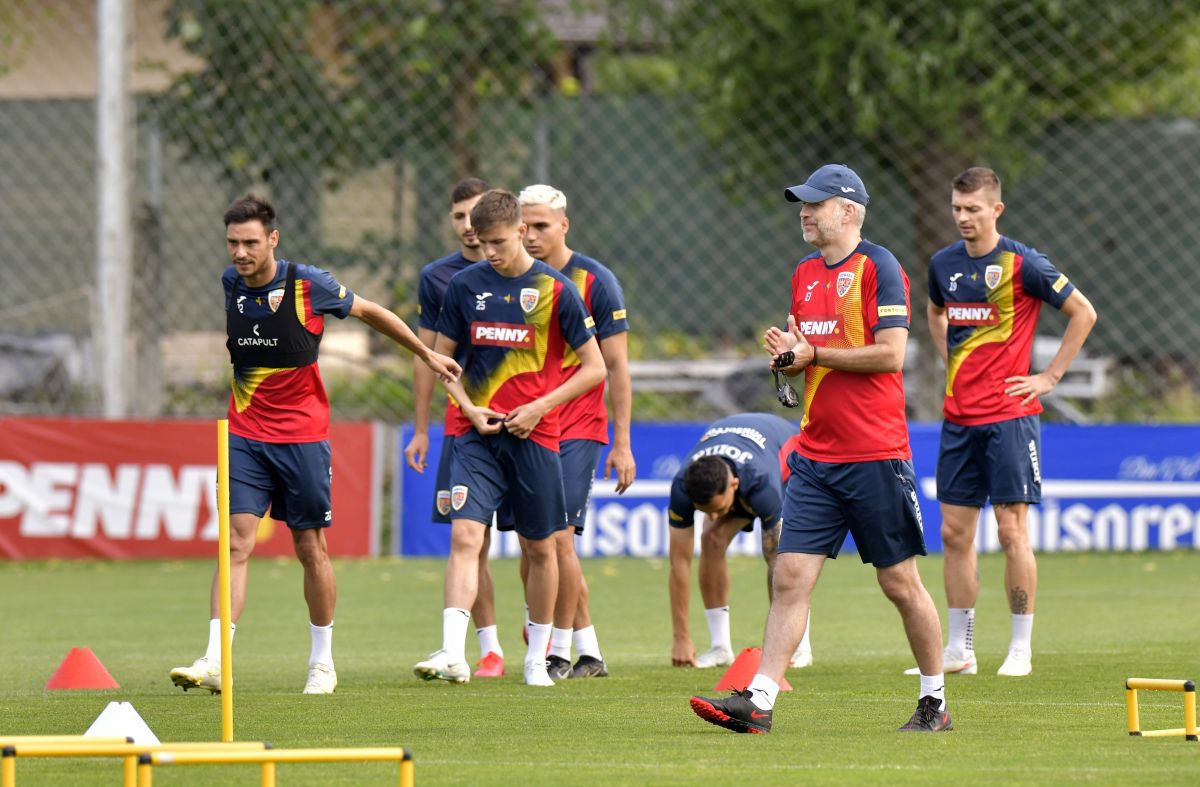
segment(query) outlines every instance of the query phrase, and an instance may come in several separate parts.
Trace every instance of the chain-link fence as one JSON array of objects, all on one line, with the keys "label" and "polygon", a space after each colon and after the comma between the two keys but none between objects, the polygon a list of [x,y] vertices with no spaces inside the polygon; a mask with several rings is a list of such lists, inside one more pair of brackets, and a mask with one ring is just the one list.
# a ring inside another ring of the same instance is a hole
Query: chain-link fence
[{"label": "chain-link fence", "polygon": [[[552,182],[570,197],[571,246],[607,262],[623,283],[630,311],[638,419],[707,418],[722,410],[771,406],[756,337],[786,312],[791,265],[808,251],[782,190],[827,160],[851,163],[873,193],[865,234],[895,251],[913,281],[914,325],[908,377],[912,414],[930,420],[939,415],[939,370],[924,327],[925,271],[930,253],[956,238],[948,209],[951,176],[972,163],[994,166],[1005,179],[1004,231],[1047,253],[1096,305],[1101,319],[1052,415],[1098,420],[1192,420],[1200,415],[1200,274],[1194,261],[1200,190],[1200,6],[1190,2],[1046,0],[838,0],[618,0],[588,3],[565,0],[261,0],[130,0],[135,21],[128,36],[134,106],[133,275],[128,374],[133,415],[217,415],[224,411],[228,372],[219,276],[226,262],[220,217],[229,200],[251,189],[271,195],[280,212],[281,256],[330,268],[346,286],[414,320],[416,275],[421,265],[456,248],[447,217],[450,184],[469,173],[514,190],[533,182]],[[96,6],[84,0],[0,0],[0,411],[100,413],[94,318],[97,261]],[[352,320],[328,326],[321,363],[337,416],[405,420],[411,412],[409,359]],[[1041,333],[1056,338],[1066,323],[1058,314],[1044,314]]]}]

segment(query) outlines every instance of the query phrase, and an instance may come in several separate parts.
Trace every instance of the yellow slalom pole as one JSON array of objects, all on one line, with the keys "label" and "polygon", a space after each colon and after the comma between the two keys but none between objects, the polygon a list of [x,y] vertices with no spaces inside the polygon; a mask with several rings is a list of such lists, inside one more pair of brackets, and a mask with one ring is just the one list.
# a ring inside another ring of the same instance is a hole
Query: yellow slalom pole
[{"label": "yellow slalom pole", "polygon": [[230,552],[229,444],[228,419],[218,419],[217,424],[217,500],[219,524],[218,555],[218,573],[220,620],[221,670],[221,740],[227,742],[234,741],[233,720],[233,676],[231,642],[231,605]]},{"label": "yellow slalom pole", "polygon": [[1141,736],[1137,688],[1126,688],[1125,692],[1127,709],[1127,729],[1130,736]]}]

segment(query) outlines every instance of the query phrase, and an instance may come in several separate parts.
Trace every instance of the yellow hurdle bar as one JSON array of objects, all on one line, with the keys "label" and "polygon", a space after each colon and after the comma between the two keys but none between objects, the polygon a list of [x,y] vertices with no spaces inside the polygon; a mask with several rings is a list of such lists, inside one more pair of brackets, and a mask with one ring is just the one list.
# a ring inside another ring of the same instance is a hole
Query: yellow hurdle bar
[{"label": "yellow hurdle bar", "polygon": [[139,756],[137,770],[137,787],[153,787],[152,767],[156,765],[189,764],[263,764],[261,787],[275,787],[273,766],[269,776],[265,765],[283,763],[394,761],[399,763],[399,787],[414,787],[414,773],[411,753],[405,748],[386,747],[381,748],[280,749],[260,751],[227,751],[187,752],[164,750]]},{"label": "yellow hurdle bar", "polygon": [[25,742],[8,743],[10,739],[3,739],[3,762],[0,766],[0,787],[15,787],[15,758],[23,757],[123,757],[123,787],[135,787],[137,775],[137,756],[160,751],[198,752],[259,751],[270,748],[270,744],[263,742],[183,742],[151,744],[137,744],[128,739],[114,738],[76,738],[72,740],[48,741],[44,737],[58,737],[67,738],[71,736],[36,736],[44,739]]},{"label": "yellow hurdle bar", "polygon": [[8,736],[0,735],[0,746],[49,743],[66,743],[77,742],[87,744],[99,743],[104,744],[116,744],[133,743],[132,737],[92,737],[81,735],[14,735]]},{"label": "yellow hurdle bar", "polygon": [[[1128,678],[1125,683],[1128,732],[1130,736],[1151,737],[1183,736],[1188,741],[1200,741],[1197,726],[1196,691],[1195,682],[1191,680]],[[1171,691],[1184,693],[1184,728],[1141,731],[1140,726],[1140,719],[1137,690]]]},{"label": "yellow hurdle bar", "polygon": [[219,527],[218,550],[218,572],[221,664],[221,741],[232,742],[234,738],[233,721],[233,670],[231,646],[232,635],[230,630],[232,613],[230,567],[229,433],[227,419],[218,419],[217,424],[217,500]]}]

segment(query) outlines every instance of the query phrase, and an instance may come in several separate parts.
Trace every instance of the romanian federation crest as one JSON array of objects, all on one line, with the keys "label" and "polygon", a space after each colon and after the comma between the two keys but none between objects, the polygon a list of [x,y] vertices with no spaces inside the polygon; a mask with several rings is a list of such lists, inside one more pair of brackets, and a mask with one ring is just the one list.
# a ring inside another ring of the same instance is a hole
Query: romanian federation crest
[{"label": "romanian federation crest", "polygon": [[281,288],[270,291],[268,294],[268,304],[271,311],[276,312],[281,304],[285,291],[284,289]]},{"label": "romanian federation crest", "polygon": [[457,485],[451,488],[451,502],[452,506],[455,511],[461,510],[468,498],[468,487],[464,485]]},{"label": "romanian federation crest", "polygon": [[451,495],[450,490],[438,489],[436,495],[436,508],[439,514],[443,516],[447,515],[451,508]]},{"label": "romanian federation crest", "polygon": [[998,265],[988,265],[985,269],[984,282],[989,289],[994,289],[1000,283],[1003,271],[1002,266]]},{"label": "romanian federation crest", "polygon": [[836,290],[838,297],[844,297],[849,291],[853,283],[854,275],[854,271],[844,271],[839,273],[836,282]]},{"label": "romanian federation crest", "polygon": [[538,303],[540,294],[538,289],[533,288],[524,288],[520,291],[519,302],[522,309],[527,314],[532,312],[536,307]]}]

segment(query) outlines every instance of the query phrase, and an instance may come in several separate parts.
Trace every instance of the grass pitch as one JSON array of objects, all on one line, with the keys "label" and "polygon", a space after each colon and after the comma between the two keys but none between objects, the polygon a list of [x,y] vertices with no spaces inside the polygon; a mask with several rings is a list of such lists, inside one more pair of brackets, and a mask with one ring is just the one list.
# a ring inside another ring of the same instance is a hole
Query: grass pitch
[{"label": "grass pitch", "polygon": [[[912,663],[898,617],[854,554],[827,564],[812,609],[815,666],[787,674],[795,690],[780,696],[772,735],[735,735],[697,719],[687,706],[691,693],[710,694],[720,672],[671,668],[666,563],[655,560],[618,559],[585,561],[597,631],[613,676],[534,690],[521,684],[521,605],[515,560],[494,562],[501,633],[510,675],[457,686],[417,681],[411,666],[441,644],[441,560],[337,562],[339,600],[335,646],[340,685],[333,697],[302,697],[309,641],[299,567],[294,562],[258,561],[252,564],[248,605],[235,641],[235,734],[238,740],[269,740],[277,746],[408,746],[414,753],[418,784],[684,784],[720,781],[751,783],[1200,784],[1200,745],[1176,738],[1136,739],[1126,736],[1123,681],[1131,676],[1200,679],[1200,553],[1041,555],[1033,676],[1021,679],[997,677],[1010,632],[1001,586],[1003,558],[983,555],[975,639],[981,674],[948,677],[947,691],[956,731],[935,736],[896,734],[915,707],[917,680],[901,674]],[[198,562],[0,564],[0,595],[5,601],[0,653],[0,734],[81,734],[112,699],[130,701],[162,741],[216,740],[220,733],[220,697],[173,688],[166,674],[200,654],[207,635],[207,590],[212,566]],[[734,644],[737,648],[760,644],[766,601],[762,562],[739,558],[731,561]],[[18,784],[119,784],[119,760],[17,760]],[[44,691],[43,685],[72,646],[90,646],[123,687],[112,691]],[[279,765],[280,785],[395,784],[393,764]],[[258,784],[257,766],[174,766],[154,769],[156,785]],[[1143,729],[1182,727],[1182,695],[1141,691]],[[928,557],[920,568],[944,616],[940,559]],[[708,645],[698,591],[693,589],[692,634],[700,650]],[[469,635],[468,656],[477,659],[475,636]]]}]

